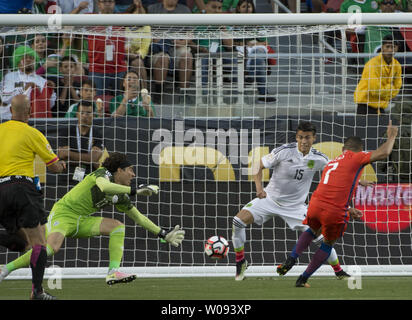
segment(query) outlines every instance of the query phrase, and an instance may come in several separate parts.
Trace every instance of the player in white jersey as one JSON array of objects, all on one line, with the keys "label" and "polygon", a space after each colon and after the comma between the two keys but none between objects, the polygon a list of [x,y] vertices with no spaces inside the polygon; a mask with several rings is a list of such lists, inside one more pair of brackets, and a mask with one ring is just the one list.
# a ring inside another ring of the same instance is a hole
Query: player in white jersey
[{"label": "player in white jersey", "polygon": [[[309,122],[300,122],[296,132],[296,143],[286,144],[274,149],[271,153],[262,158],[258,169],[254,177],[257,197],[243,207],[233,220],[232,240],[236,257],[236,273],[235,280],[243,280],[249,262],[245,259],[244,246],[246,239],[246,226],[253,223],[260,225],[277,216],[283,219],[292,230],[303,231],[309,228],[302,224],[306,214],[307,208],[305,202],[310,190],[314,174],[322,170],[329,160],[327,156],[311,147],[316,139],[316,127]],[[350,276],[341,268],[335,249],[327,259],[339,279]],[[263,189],[262,182],[262,171],[266,168],[274,169],[269,184]],[[320,237],[313,242],[320,242]]]}]

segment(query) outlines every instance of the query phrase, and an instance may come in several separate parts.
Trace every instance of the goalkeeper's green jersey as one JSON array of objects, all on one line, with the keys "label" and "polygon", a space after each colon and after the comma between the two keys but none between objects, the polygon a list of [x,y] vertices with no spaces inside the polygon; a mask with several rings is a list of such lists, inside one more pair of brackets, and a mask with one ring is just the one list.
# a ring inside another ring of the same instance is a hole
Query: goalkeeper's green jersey
[{"label": "goalkeeper's green jersey", "polygon": [[108,170],[103,167],[101,167],[88,175],[79,183],[59,200],[55,205],[56,208],[60,208],[71,211],[73,213],[84,216],[89,215],[101,210],[103,207],[114,204],[118,211],[125,212],[130,210],[133,206],[128,195],[126,194],[114,194],[102,192],[96,184],[96,179],[100,177],[110,180],[110,183],[114,181],[112,174]]}]

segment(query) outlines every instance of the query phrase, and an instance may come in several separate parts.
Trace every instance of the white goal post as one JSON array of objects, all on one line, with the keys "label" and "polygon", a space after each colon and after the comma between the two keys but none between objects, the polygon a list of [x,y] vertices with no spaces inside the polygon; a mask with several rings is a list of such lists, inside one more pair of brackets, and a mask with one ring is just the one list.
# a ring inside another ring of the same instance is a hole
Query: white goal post
[{"label": "white goal post", "polygon": [[[240,50],[229,59],[218,52],[205,54],[213,63],[205,73],[204,55],[193,54],[193,78],[188,87],[179,87],[179,70],[174,60],[159,102],[153,103],[157,114],[152,118],[134,117],[113,118],[107,101],[107,116],[97,117],[93,124],[101,130],[106,150],[124,152],[136,163],[137,182],[160,184],[160,196],[137,200],[137,207],[152,220],[165,228],[179,223],[186,231],[186,238],[181,248],[169,248],[111,208],[103,212],[104,216],[118,219],[126,225],[125,255],[122,270],[136,274],[140,277],[174,277],[235,276],[234,255],[232,244],[228,258],[215,262],[204,256],[204,240],[217,233],[230,241],[232,220],[239,209],[254,197],[254,185],[250,176],[252,158],[264,154],[283,143],[294,142],[294,131],[299,120],[311,120],[318,128],[317,147],[331,158],[340,147],[344,137],[350,134],[362,135],[369,150],[381,143],[388,117],[397,117],[402,123],[402,113],[395,113],[371,119],[357,119],[353,95],[365,61],[376,53],[350,52],[345,29],[363,26],[412,28],[412,13],[316,14],[247,14],[137,15],[132,14],[86,15],[2,15],[0,21],[0,38],[16,37],[17,44],[30,47],[35,34],[44,34],[53,50],[58,51],[64,35],[77,35],[86,43],[89,35],[107,36],[106,30],[96,30],[95,26],[117,26],[122,27],[151,26],[151,33],[128,33],[129,39],[194,39],[198,40],[267,38],[275,51],[255,56],[277,59],[264,77],[270,93],[276,96],[277,103],[259,105],[257,101],[262,97],[257,84],[250,85],[247,80],[248,61]],[[386,212],[393,220],[351,222],[347,233],[335,246],[343,268],[358,268],[363,276],[412,276],[411,226],[405,217],[412,206],[412,181],[400,179],[403,174],[372,168],[364,174],[380,185],[374,189],[361,189],[356,196],[359,205],[380,219]],[[276,276],[275,265],[281,263],[296,241],[299,234],[288,229],[284,222],[278,218],[264,227],[252,226],[247,229],[246,257],[251,257],[247,276]],[[52,277],[58,272],[63,278],[104,278],[107,272],[108,260],[108,237],[98,237],[94,239],[68,240],[57,255],[48,262],[59,267],[46,269],[45,279]],[[59,130],[75,123],[76,119],[34,117],[30,123],[46,134],[57,151]],[[58,184],[57,178],[45,173],[42,167],[45,202],[47,210],[69,189]],[[216,162],[208,163],[202,159],[176,159],[188,151],[187,146],[213,156]],[[388,109],[395,110],[395,104],[410,104],[412,93],[404,81],[404,89]],[[28,268],[14,271],[7,279],[29,279],[32,272]],[[148,88],[152,88],[150,74],[154,73],[153,52],[147,54]],[[9,262],[19,256],[0,248],[0,265]],[[295,276],[305,268],[312,249],[288,275]],[[315,275],[332,276],[332,269],[324,264]],[[412,56],[410,51],[397,54],[407,66]],[[88,48],[80,47],[79,59],[90,57]],[[404,206],[396,209],[388,201],[393,198]],[[173,156],[172,164],[163,162],[169,150]],[[231,60],[229,82],[226,70],[227,60]],[[199,33],[194,32],[198,26],[211,27]],[[205,74],[209,77],[208,88],[203,87]],[[303,42],[296,41],[296,35],[305,35]],[[14,70],[10,64],[3,77]],[[122,31],[112,31],[115,36],[125,35]],[[212,101],[204,102],[203,97],[212,97]],[[89,62],[83,64],[87,74]],[[56,82],[56,93],[62,84]],[[264,176],[267,184],[269,172]],[[174,99],[183,96],[178,102]]]}]

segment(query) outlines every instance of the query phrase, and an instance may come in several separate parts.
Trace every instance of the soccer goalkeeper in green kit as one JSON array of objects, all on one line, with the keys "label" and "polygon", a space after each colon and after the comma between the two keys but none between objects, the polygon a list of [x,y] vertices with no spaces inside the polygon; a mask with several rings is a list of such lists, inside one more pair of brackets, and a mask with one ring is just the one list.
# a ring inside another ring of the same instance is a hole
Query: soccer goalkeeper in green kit
[{"label": "soccer goalkeeper in green kit", "polygon": [[[140,226],[162,239],[176,247],[180,245],[184,238],[185,231],[181,229],[178,225],[168,231],[163,229],[155,224],[149,219],[138,211],[131,203],[128,195],[144,195],[149,196],[153,193],[158,194],[158,187],[154,185],[145,186],[137,190],[129,185],[135,176],[133,167],[124,154],[118,153],[112,153],[103,163],[101,167],[87,176],[61,199],[55,203],[49,215],[46,227],[47,249],[48,256],[52,256],[60,249],[65,237],[76,238],[87,238],[102,235],[109,236],[109,270],[105,280],[108,285],[129,282],[135,280],[136,276],[123,273],[118,271],[123,255],[123,249],[125,233],[125,226],[118,220],[90,215],[108,205],[113,205],[121,212],[125,213]],[[2,267],[0,274],[0,281],[13,271],[30,265],[31,250],[15,260]]]}]

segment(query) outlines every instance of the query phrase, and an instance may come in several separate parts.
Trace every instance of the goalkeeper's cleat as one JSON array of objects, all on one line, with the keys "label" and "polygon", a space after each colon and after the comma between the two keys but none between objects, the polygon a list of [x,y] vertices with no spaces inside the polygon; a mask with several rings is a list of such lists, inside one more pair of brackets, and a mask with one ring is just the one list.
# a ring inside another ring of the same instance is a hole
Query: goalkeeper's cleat
[{"label": "goalkeeper's cleat", "polygon": [[30,300],[59,300],[56,297],[51,295],[43,290],[44,291],[37,293],[39,292],[32,291],[31,293]]},{"label": "goalkeeper's cleat", "polygon": [[132,275],[124,273],[118,271],[114,271],[106,276],[106,283],[109,285],[111,285],[119,283],[126,283],[134,281],[136,279],[136,275]]},{"label": "goalkeeper's cleat", "polygon": [[340,280],[351,277],[350,275],[343,270],[339,270],[341,271],[335,272],[335,274],[338,280]]},{"label": "goalkeeper's cleat", "polygon": [[236,262],[236,274],[235,279],[236,281],[240,281],[244,280],[245,276],[245,272],[248,267],[248,261],[245,259],[240,260],[242,261]]},{"label": "goalkeeper's cleat", "polygon": [[159,187],[155,185],[151,185],[141,184],[138,187],[137,191],[136,189],[136,195],[145,196],[150,196],[154,194],[157,195],[159,191]]},{"label": "goalkeeper's cleat", "polygon": [[9,272],[5,265],[1,265],[0,268],[0,282],[2,281],[8,276]]},{"label": "goalkeeper's cleat", "polygon": [[310,286],[307,282],[308,278],[303,277],[303,275],[300,275],[296,282],[295,286],[298,287],[304,287],[309,288]]},{"label": "goalkeeper's cleat", "polygon": [[285,275],[295,264],[296,263],[296,259],[290,256],[289,256],[285,262],[277,267],[277,273],[280,275]]}]

